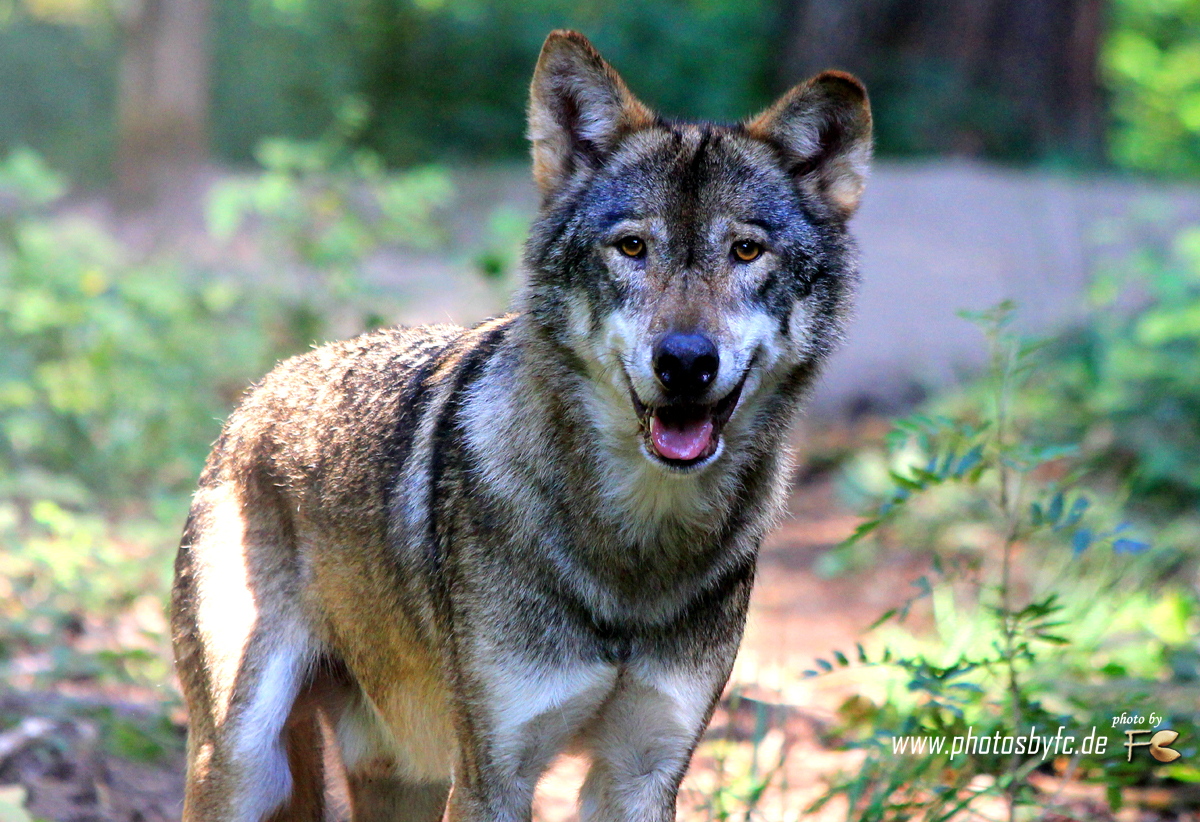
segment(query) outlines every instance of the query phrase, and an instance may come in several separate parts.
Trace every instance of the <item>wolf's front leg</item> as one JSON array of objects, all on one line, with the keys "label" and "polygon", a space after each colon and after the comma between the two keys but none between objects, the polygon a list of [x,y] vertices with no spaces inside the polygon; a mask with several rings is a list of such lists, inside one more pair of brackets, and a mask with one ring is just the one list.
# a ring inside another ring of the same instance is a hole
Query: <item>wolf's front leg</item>
[{"label": "wolf's front leg", "polygon": [[700,668],[653,660],[635,661],[622,674],[616,690],[589,731],[587,742],[594,759],[580,796],[581,822],[668,822],[675,819],[677,792],[692,755],[728,675],[731,659]]},{"label": "wolf's front leg", "polygon": [[567,663],[523,660],[516,654],[489,653],[486,658],[496,660],[475,672],[476,681],[472,697],[460,706],[459,735],[459,754],[449,806],[448,822],[529,822],[535,786],[550,762],[592,720],[618,680],[616,665],[576,660]]}]

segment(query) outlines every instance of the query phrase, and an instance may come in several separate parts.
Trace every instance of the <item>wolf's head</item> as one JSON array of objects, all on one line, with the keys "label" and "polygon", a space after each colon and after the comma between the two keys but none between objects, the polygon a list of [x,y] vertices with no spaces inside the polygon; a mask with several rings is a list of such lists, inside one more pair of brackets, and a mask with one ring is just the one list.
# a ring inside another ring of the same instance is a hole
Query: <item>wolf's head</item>
[{"label": "wolf's head", "polygon": [[859,203],[871,151],[871,121],[865,88],[851,76],[830,71],[796,87],[759,116],[735,125],[675,123],[656,116],[632,95],[620,78],[580,34],[559,31],[547,37],[532,82],[529,121],[535,178],[542,194],[541,211],[526,250],[530,279],[521,302],[553,347],[597,390],[591,412],[611,442],[638,450],[652,464],[671,473],[694,473],[718,460],[727,448],[751,441],[770,415],[793,405],[836,340],[857,275],[853,248],[844,225]]}]

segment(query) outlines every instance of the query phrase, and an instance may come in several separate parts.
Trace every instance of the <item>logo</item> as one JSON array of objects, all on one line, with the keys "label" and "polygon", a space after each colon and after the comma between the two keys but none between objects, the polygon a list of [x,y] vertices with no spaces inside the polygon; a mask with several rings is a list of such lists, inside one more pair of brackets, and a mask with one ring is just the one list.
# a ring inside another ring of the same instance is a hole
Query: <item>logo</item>
[{"label": "logo", "polygon": [[[1169,729],[1163,729],[1156,732],[1152,729],[1132,729],[1124,731],[1128,739],[1124,744],[1128,752],[1127,761],[1132,761],[1133,747],[1149,747],[1150,753],[1157,761],[1167,763],[1180,758],[1181,754],[1168,746],[1175,742],[1179,737],[1179,733]],[[1148,741],[1134,741],[1136,735],[1153,734]]]}]

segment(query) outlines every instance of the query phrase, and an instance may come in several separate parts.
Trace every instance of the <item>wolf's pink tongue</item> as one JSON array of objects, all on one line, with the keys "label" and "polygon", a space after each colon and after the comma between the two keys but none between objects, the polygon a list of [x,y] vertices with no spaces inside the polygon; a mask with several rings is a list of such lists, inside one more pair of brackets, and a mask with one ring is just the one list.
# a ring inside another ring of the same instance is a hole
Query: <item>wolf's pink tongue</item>
[{"label": "wolf's pink tongue", "polygon": [[690,461],[700,456],[710,444],[713,432],[713,424],[710,418],[678,424],[665,423],[656,415],[651,417],[650,432],[652,441],[658,454],[664,458],[683,461]]}]

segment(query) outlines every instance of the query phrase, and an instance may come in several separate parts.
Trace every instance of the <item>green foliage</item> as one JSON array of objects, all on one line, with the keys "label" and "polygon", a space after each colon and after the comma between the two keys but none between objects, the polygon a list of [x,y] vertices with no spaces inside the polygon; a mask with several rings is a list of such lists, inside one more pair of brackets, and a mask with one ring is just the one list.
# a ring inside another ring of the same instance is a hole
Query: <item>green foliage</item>
[{"label": "green foliage", "polygon": [[178,490],[195,476],[215,423],[244,385],[279,356],[282,343],[294,343],[278,318],[263,317],[264,307],[246,299],[244,286],[227,277],[197,275],[171,263],[141,264],[132,262],[116,240],[90,221],[55,216],[44,209],[63,187],[55,176],[41,170],[28,154],[17,152],[0,166],[0,186],[16,205],[0,217],[0,346],[5,352],[0,371],[0,496],[49,496],[81,504],[93,495],[110,500],[164,490]]},{"label": "green foliage", "polygon": [[[723,120],[743,117],[777,94],[778,53],[783,41],[781,4],[761,0],[671,0],[655,3],[465,0],[213,0],[211,48],[212,84],[211,131],[215,154],[229,161],[249,162],[266,134],[311,140],[327,130],[347,97],[365,100],[372,112],[359,139],[395,167],[443,159],[515,156],[525,151],[523,116],[528,79],[543,37],[552,28],[571,27],[586,32],[647,101],[668,115]],[[119,3],[49,4],[9,0],[0,4],[0,88],[17,90],[0,98],[0,150],[30,144],[73,173],[93,180],[105,178],[113,151],[119,45]],[[1109,3],[1100,65],[1111,103],[1110,155],[1115,165],[1140,171],[1195,174],[1200,168],[1200,7],[1196,0],[1115,0]],[[945,123],[958,122],[988,156],[1022,160],[1039,149],[1007,92],[986,77],[963,77],[954,59],[899,50],[887,55],[872,82],[880,149],[885,155],[947,150]]]},{"label": "green foliage", "polygon": [[[212,86],[211,129],[215,153],[228,160],[248,163],[267,134],[308,141],[327,131],[347,97],[365,100],[372,111],[360,140],[395,167],[439,159],[515,156],[526,152],[524,115],[529,79],[543,38],[553,28],[572,27],[586,32],[648,101],[671,115],[723,119],[741,118],[768,101],[771,91],[775,5],[765,0],[673,0],[657,3],[549,0],[518,4],[491,0],[214,0],[211,45]],[[93,178],[105,176],[113,145],[119,36],[111,18],[83,15],[50,18],[36,14],[39,4],[17,1],[0,6],[0,87],[21,91],[0,97],[0,151],[27,143]]]},{"label": "green foliage", "polygon": [[212,0],[211,58],[212,104],[210,110],[213,149],[218,157],[241,163],[251,163],[264,139],[275,134],[297,140],[315,140],[328,131],[345,99],[356,95],[368,57],[355,22],[355,3],[338,0],[331,2],[283,3],[270,0]]},{"label": "green foliage", "polygon": [[1104,47],[1101,62],[1111,97],[1112,126],[1110,152],[1116,164],[1136,170],[1171,174],[1200,172],[1200,3],[1195,0],[1114,0],[1109,7],[1111,32]]},{"label": "green foliage", "polygon": [[73,178],[93,182],[106,176],[114,148],[117,68],[117,41],[109,29],[38,19],[22,13],[20,4],[0,1],[0,89],[6,90],[0,96],[0,155],[19,147],[29,146],[51,159],[55,166],[70,172]]},{"label": "green foliage", "polygon": [[[363,286],[357,272],[384,245],[427,243],[432,209],[449,194],[444,175],[433,169],[386,175],[377,161],[335,135],[309,144],[270,143],[262,151],[270,167],[260,176],[217,191],[209,210],[217,227],[259,252],[252,270],[221,270],[172,259],[139,260],[94,222],[55,213],[64,182],[30,152],[16,151],[0,162],[0,388],[0,679],[23,678],[100,678],[138,685],[160,685],[170,678],[163,613],[175,546],[194,480],[224,417],[250,382],[268,371],[275,361],[333,333],[352,334],[386,321],[393,302]],[[149,745],[125,735],[129,750]]]},{"label": "green foliage", "polygon": [[[36,660],[37,679],[86,679],[98,677],[128,684],[155,685],[168,679],[162,600],[171,576],[171,556],[157,549],[175,530],[143,522],[116,527],[95,514],[75,513],[45,499],[25,509],[13,502],[0,502],[0,673],[8,670],[6,662],[17,657]],[[120,646],[85,641],[88,635],[122,636]]]},{"label": "green foliage", "polygon": [[[700,817],[710,822],[748,822],[778,818],[767,806],[769,792],[786,792],[784,769],[789,752],[781,725],[781,706],[747,697],[740,687],[735,686],[723,704],[727,722],[721,733],[701,744],[697,756],[709,763],[703,770],[707,780],[697,793],[694,806]],[[752,721],[749,729],[740,729],[738,719],[750,714]]]},{"label": "green foliage", "polygon": [[100,721],[105,748],[113,755],[130,761],[151,763],[160,761],[169,753],[181,751],[183,738],[179,728],[165,715],[149,718],[140,716],[130,717],[117,715],[110,708],[99,711],[94,718]]},{"label": "green foliage", "polygon": [[485,234],[485,245],[473,260],[474,267],[485,280],[499,283],[512,278],[519,269],[529,222],[529,215],[511,207],[501,205],[495,208],[489,216]]},{"label": "green foliage", "polygon": [[225,182],[214,189],[208,203],[208,222],[214,237],[227,240],[252,219],[264,244],[263,251],[276,268],[282,259],[312,271],[341,290],[337,297],[350,297],[365,260],[389,244],[428,249],[444,241],[430,215],[448,201],[452,189],[445,173],[436,167],[421,167],[402,174],[387,173],[379,157],[371,151],[352,147],[370,115],[362,100],[351,99],[343,103],[333,130],[310,143],[275,138],[262,143],[256,153],[264,172],[249,181]]},{"label": "green foliage", "polygon": [[1127,485],[1137,501],[1172,513],[1193,509],[1200,496],[1200,228],[1192,227],[1165,241],[1146,240],[1135,253],[1118,256],[1095,280],[1091,293],[1093,309],[1084,324],[1055,341],[1050,362],[1031,384],[1023,414],[1038,423],[1084,444],[1084,455],[1092,469]]},{"label": "green foliage", "polygon": [[771,33],[775,6],[760,0],[733,3],[722,0],[672,0],[658,3],[576,2],[545,0],[521,4],[451,0],[435,3],[410,3],[399,0],[367,0],[360,35],[370,54],[360,89],[375,106],[379,117],[367,136],[371,144],[392,160],[438,156],[446,151],[471,156],[524,153],[524,115],[529,76],[546,33],[555,28],[574,28],[585,32],[645,101],[668,115],[726,120],[743,117],[770,99]]},{"label": "green foliage", "polygon": [[[194,271],[173,260],[138,262],[96,223],[56,216],[46,209],[64,190],[61,181],[28,152],[14,152],[0,167],[0,189],[14,206],[0,217],[0,346],[9,353],[0,363],[0,495],[52,496],[79,505],[94,496],[107,501],[186,491],[196,475],[221,418],[246,385],[282,356],[304,347],[325,333],[325,315],[353,306],[363,294],[358,273],[365,259],[389,242],[427,245],[437,239],[428,216],[450,193],[444,174],[429,168],[388,176],[370,154],[346,149],[344,141],[332,138],[305,145],[273,140],[262,148],[266,171],[253,180],[228,184],[215,190],[209,210],[215,234],[226,239],[251,217],[262,262],[277,275],[311,271],[318,281],[297,298],[272,283],[254,285],[236,272]],[[372,295],[370,317],[363,311],[347,331],[383,322],[387,303]]]},{"label": "green foliage", "polygon": [[[914,581],[915,594],[881,616],[883,650],[874,656],[858,645],[855,664],[842,652],[817,662],[808,675],[814,676],[851,666],[879,669],[874,700],[859,695],[846,704],[841,738],[869,752],[860,771],[835,782],[817,806],[840,794],[848,799],[853,820],[950,819],[967,807],[979,811],[990,803],[1006,805],[1011,820],[1020,806],[1046,806],[1029,776],[1050,766],[1043,757],[995,752],[902,754],[895,747],[907,738],[949,739],[966,736],[1019,736],[1031,729],[1092,729],[1107,739],[1108,757],[1073,758],[1070,770],[1115,788],[1162,774],[1144,759],[1127,765],[1121,763],[1120,730],[1113,730],[1112,681],[1121,680],[1122,707],[1171,704],[1153,687],[1171,653],[1144,630],[1147,604],[1157,596],[1174,603],[1172,614],[1196,614],[1196,597],[1150,586],[1161,570],[1161,551],[1152,548],[1102,494],[1081,487],[1068,463],[1077,449],[1043,445],[1018,409],[1025,401],[1028,382],[1044,369],[1044,347],[1025,345],[1006,331],[1013,307],[1005,305],[971,318],[984,328],[992,349],[991,367],[979,390],[968,395],[983,405],[961,408],[958,416],[918,415],[899,421],[889,439],[889,456],[880,501],[839,552],[862,550],[873,540],[934,546],[931,572]],[[925,637],[905,623],[916,606],[929,603],[935,636]],[[1193,729],[1198,716],[1182,707],[1171,719]],[[1139,592],[1116,600],[1119,584]],[[1134,682],[1145,690],[1139,703]]]}]

